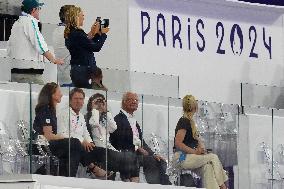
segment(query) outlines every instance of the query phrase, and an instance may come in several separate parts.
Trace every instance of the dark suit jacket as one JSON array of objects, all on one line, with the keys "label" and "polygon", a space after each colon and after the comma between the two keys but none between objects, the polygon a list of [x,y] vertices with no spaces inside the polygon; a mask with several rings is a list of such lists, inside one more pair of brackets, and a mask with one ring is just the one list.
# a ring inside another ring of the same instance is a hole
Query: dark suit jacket
[{"label": "dark suit jacket", "polygon": [[[117,129],[112,133],[110,135],[110,141],[113,146],[118,150],[122,150],[135,151],[135,145],[133,145],[133,134],[132,129],[126,115],[121,111],[120,112],[120,113],[115,116],[114,119],[117,125]],[[142,143],[142,145],[141,146],[150,154],[148,155],[152,155],[154,154],[153,152],[145,142],[142,137],[142,133],[139,125],[136,121],[136,126],[138,130],[139,134],[139,137]]]}]

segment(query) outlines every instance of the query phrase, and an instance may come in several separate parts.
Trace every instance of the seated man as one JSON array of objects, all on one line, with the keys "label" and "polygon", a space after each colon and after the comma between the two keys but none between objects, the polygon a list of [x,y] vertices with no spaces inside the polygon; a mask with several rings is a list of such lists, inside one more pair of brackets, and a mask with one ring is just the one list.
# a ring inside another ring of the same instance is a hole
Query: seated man
[{"label": "seated man", "polygon": [[81,163],[84,165],[88,165],[90,172],[95,174],[95,176],[100,177],[106,177],[106,171],[95,165],[99,164],[104,165],[105,159],[101,155],[105,153],[104,149],[96,147],[91,138],[87,129],[85,120],[83,114],[79,111],[83,108],[84,102],[85,94],[82,89],[76,88],[71,90],[69,95],[70,101],[70,107],[64,109],[60,111],[58,118],[58,133],[67,138],[71,137],[79,139],[84,150],[81,155]]},{"label": "seated man", "polygon": [[[80,111],[84,104],[85,94],[83,90],[79,88],[75,88],[71,90],[69,97],[70,99],[70,107],[64,109],[58,117],[58,121],[59,123],[58,128],[58,132],[65,137],[70,137],[79,139],[85,151],[82,152],[81,157],[82,157],[81,162],[84,165],[88,165],[89,172],[95,174],[96,178],[109,179],[113,172],[119,172],[125,174],[135,171],[137,168],[134,166],[127,166],[126,162],[130,164],[135,164],[136,160],[136,157],[126,156],[130,158],[126,158],[125,154],[102,147],[97,147],[91,138],[87,128],[84,116]],[[110,172],[107,176],[107,171],[103,170],[107,168]],[[106,166],[106,160],[108,164]]]},{"label": "seated man", "polygon": [[91,136],[97,147],[103,148],[107,151],[108,155],[108,160],[107,165],[108,169],[113,170],[117,169],[123,177],[123,181],[139,182],[139,172],[137,173],[139,169],[137,162],[136,154],[132,152],[120,152],[111,145],[109,141],[109,135],[114,132],[118,128],[111,113],[107,109],[107,102],[103,94],[97,93],[90,97],[87,106],[87,113],[85,116],[87,127]]},{"label": "seated man", "polygon": [[138,157],[140,166],[143,166],[145,177],[147,182],[151,184],[156,184],[171,185],[168,177],[165,173],[166,169],[166,162],[158,155],[154,154],[152,150],[148,146],[145,142],[142,137],[142,133],[140,127],[135,118],[133,114],[138,108],[138,96],[134,93],[128,92],[123,95],[122,104],[122,108],[119,114],[114,117],[115,122],[116,120],[117,128],[114,132],[110,134],[110,141],[113,146],[118,150],[125,151],[131,151],[136,152]]}]

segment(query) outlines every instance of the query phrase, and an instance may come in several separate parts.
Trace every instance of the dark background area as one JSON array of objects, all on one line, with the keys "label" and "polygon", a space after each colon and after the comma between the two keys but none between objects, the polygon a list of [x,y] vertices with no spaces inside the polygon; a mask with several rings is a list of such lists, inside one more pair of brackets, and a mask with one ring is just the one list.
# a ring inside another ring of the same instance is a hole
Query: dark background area
[{"label": "dark background area", "polygon": [[284,6],[284,0],[239,0],[237,1],[249,2],[254,3],[258,3],[270,5]]}]

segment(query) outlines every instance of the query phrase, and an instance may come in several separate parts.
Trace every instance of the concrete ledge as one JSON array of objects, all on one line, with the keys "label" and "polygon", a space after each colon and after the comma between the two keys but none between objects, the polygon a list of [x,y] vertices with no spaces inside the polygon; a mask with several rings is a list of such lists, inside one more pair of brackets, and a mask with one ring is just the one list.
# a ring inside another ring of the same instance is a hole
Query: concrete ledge
[{"label": "concrete ledge", "polygon": [[80,178],[66,177],[54,176],[44,175],[28,174],[26,175],[8,175],[0,177],[0,188],[5,185],[4,189],[8,187],[12,189],[19,189],[19,183],[25,183],[30,182],[30,184],[34,183],[33,185],[33,189],[42,187],[43,188],[58,188],[87,189],[99,188],[100,189],[121,189],[125,188],[146,189],[144,188],[151,189],[172,189],[176,188],[183,189],[195,189],[195,187],[190,187],[176,186],[170,185],[168,186],[156,184],[138,183],[125,182],[119,181],[114,181],[102,180],[92,179]]}]

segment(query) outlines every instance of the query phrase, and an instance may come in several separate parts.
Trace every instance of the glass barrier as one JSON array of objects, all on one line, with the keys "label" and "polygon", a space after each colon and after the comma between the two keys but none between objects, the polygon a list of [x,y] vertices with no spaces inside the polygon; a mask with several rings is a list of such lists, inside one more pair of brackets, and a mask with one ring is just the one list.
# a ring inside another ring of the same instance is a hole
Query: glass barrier
[{"label": "glass barrier", "polygon": [[[102,83],[109,91],[116,92],[122,92],[133,91],[139,94],[154,95],[158,96],[173,97],[178,97],[179,86],[179,78],[176,76],[171,76],[154,74],[125,71],[113,69],[102,68],[103,79]],[[0,65],[3,72],[0,77],[0,81],[11,81],[11,67],[17,67],[30,68],[33,64],[33,67],[40,65],[45,68],[42,76],[45,83],[53,81],[57,81],[63,86],[69,86],[72,82],[70,78],[70,67],[66,65],[58,67],[58,66],[50,63],[45,59],[39,56],[39,59],[43,59],[45,61],[35,61],[25,60],[13,59],[6,57],[0,57]],[[98,86],[93,88],[98,89]],[[68,62],[67,58],[64,60]],[[167,85],[167,88],[163,87]]]},{"label": "glass barrier", "polygon": [[[212,153],[217,155],[219,159],[229,178],[229,180],[227,184],[229,188],[234,188],[238,181],[238,159],[237,161],[238,153],[237,147],[238,141],[237,137],[238,135],[238,105],[231,105],[212,103],[202,101],[198,101],[198,111],[194,117],[195,123],[199,132],[200,136],[200,140],[204,145],[209,156]],[[178,121],[182,121],[183,114],[182,101],[181,99],[169,99],[169,122],[170,128],[169,132],[170,137],[169,141],[170,145],[170,150],[174,145],[174,132],[177,125]],[[198,173],[198,169],[191,168],[186,171],[182,170],[175,170],[177,175],[173,182],[179,182],[180,185],[187,186],[195,186],[202,187],[202,181],[200,173]],[[179,153],[179,149],[175,149],[178,151],[175,153]]]},{"label": "glass barrier", "polygon": [[6,30],[5,23],[6,19],[1,17],[0,18],[0,32],[1,30],[0,34],[1,32],[0,37],[0,41],[5,41],[6,40],[5,31]]},{"label": "glass barrier", "polygon": [[[39,61],[23,60],[6,57],[0,57],[0,65],[1,70],[0,81],[11,81],[11,69],[14,68],[19,68],[28,69],[32,67],[36,69],[43,69],[44,67],[44,71],[42,75],[42,78],[44,82],[45,83],[53,81],[57,81],[57,66],[53,64],[52,64],[41,56],[39,56],[38,59],[41,60],[45,60],[43,61]],[[18,79],[16,80],[22,79],[17,76],[13,79]]]},{"label": "glass barrier", "polygon": [[[0,132],[0,175],[24,174],[28,174],[30,169],[29,158],[29,144],[30,136],[29,138],[30,118],[30,88],[29,84],[7,83],[0,83],[1,105]],[[20,130],[22,126],[24,126],[24,130]]]},{"label": "glass barrier", "polygon": [[[173,98],[169,98],[169,108],[168,112],[169,116],[169,136],[169,158],[172,159],[173,159],[173,151],[174,145],[175,129],[178,122],[180,118],[183,114],[182,105],[182,100],[180,99]],[[173,180],[174,178],[169,177]]]},{"label": "glass barrier", "polygon": [[[124,70],[120,70],[108,68],[101,68],[103,73],[103,79],[102,83],[109,91],[116,92],[122,92],[133,91],[139,94],[153,95],[158,96],[172,97],[176,98],[179,97],[179,77],[170,75],[161,75],[153,73],[147,73],[139,72]],[[48,45],[52,46],[55,54],[59,58],[64,59],[66,63],[70,62],[70,56],[68,51],[65,46],[65,40],[63,36],[64,30],[64,26],[59,26],[55,24],[42,24],[42,32]],[[61,85],[66,84],[72,83],[69,76],[70,72],[70,66],[66,65],[58,67],[58,81]],[[65,76],[63,79],[63,74]]]},{"label": "glass barrier", "polygon": [[280,109],[284,109],[284,88],[282,87],[273,86],[261,85],[256,84],[242,83],[241,86],[241,104],[244,106],[267,107]]},{"label": "glass barrier", "polygon": [[[83,107],[80,112],[84,115],[86,124],[85,129],[84,137],[87,141],[91,147],[90,151],[85,155],[90,157],[89,161],[85,163],[87,168],[87,170],[82,167],[84,166],[79,166],[79,170],[77,174],[78,177],[90,178],[103,179],[110,179],[110,176],[116,176],[111,173],[114,164],[113,159],[114,161],[112,150],[110,150],[109,135],[108,131],[113,128],[113,120],[110,124],[109,119],[113,119],[108,107],[107,98],[107,93],[104,91],[96,91],[92,89],[84,89],[85,95],[85,102]],[[76,105],[74,102],[74,98],[71,98],[70,101],[71,108]],[[86,147],[86,140],[82,144]]]},{"label": "glass barrier", "polygon": [[212,103],[203,101],[199,101],[198,104],[199,110],[196,116],[196,121],[197,127],[200,133],[200,137],[204,142],[208,152],[208,150],[218,155],[221,162],[229,177],[229,187],[232,188],[234,184],[234,179],[237,175],[235,171],[238,165],[237,156],[237,152],[238,120],[238,105],[232,105],[216,103]]},{"label": "glass barrier", "polygon": [[[9,58],[0,56],[0,62],[1,70],[0,81],[2,82],[11,81],[11,59]],[[2,53],[4,50],[2,51],[1,49]],[[6,49],[5,52],[6,54]]]},{"label": "glass barrier", "polygon": [[7,56],[7,51],[6,53],[7,46],[7,42],[5,41],[0,41],[0,57],[4,57]]},{"label": "glass barrier", "polygon": [[157,96],[172,97],[177,98],[179,95],[179,80],[178,76],[163,75],[148,73],[137,72],[122,70],[102,68],[103,76],[103,82],[110,92],[111,91],[122,92],[133,91],[139,94],[152,95]]},{"label": "glass barrier", "polygon": [[149,73],[135,72],[130,72],[130,79],[131,91],[134,91],[140,94],[169,97],[178,98],[179,96],[179,78],[178,76],[166,75],[162,75]]},{"label": "glass barrier", "polygon": [[174,142],[175,138],[175,131],[177,124],[179,120],[182,116],[183,115],[182,104],[182,100],[180,99],[170,98],[169,101],[169,152],[170,162],[168,170],[168,174],[171,181],[173,183],[176,185],[186,186],[189,187],[196,187],[197,185],[201,186],[201,184],[196,182],[199,182],[199,177],[195,174],[189,170],[184,169],[185,173],[183,173],[181,168],[177,166],[177,163],[175,159],[175,151],[174,146],[175,146]]},{"label": "glass barrier", "polygon": [[[42,25],[41,32],[44,37],[45,41],[49,46],[53,46],[54,43],[56,43],[56,41],[54,37],[56,36],[57,32],[59,32],[59,29],[62,28],[62,31],[60,30],[62,33],[63,34],[64,34],[64,30],[65,26],[61,27],[56,24],[44,23],[42,23]],[[62,34],[62,38],[64,39],[64,37]]]},{"label": "glass barrier", "polygon": [[273,188],[273,167],[271,162],[273,161],[272,149],[273,145],[273,113],[272,109],[248,107],[244,107],[244,114],[240,115],[239,132],[239,154],[238,158],[239,164],[239,188],[245,187],[250,189],[269,188]]},{"label": "glass barrier", "polygon": [[[11,30],[14,23],[19,17],[20,16],[12,15],[10,15],[11,13],[11,10],[6,9],[6,10],[1,9],[2,8],[6,6],[1,6],[1,1],[0,3],[0,11],[1,11],[0,16],[0,41],[7,41],[9,38],[11,34]],[[5,12],[9,12],[10,11],[10,14],[5,14]],[[14,14],[14,12],[12,13],[13,14]]]},{"label": "glass barrier", "polygon": [[[111,119],[109,123],[110,141],[109,148],[113,152],[109,152],[109,156],[114,156],[116,153],[116,158],[114,159],[110,157],[108,165],[109,165],[109,171],[113,171],[116,172],[116,176],[111,179],[126,181],[139,182],[144,182],[143,177],[143,172],[141,168],[143,160],[135,151],[141,145],[140,140],[143,134],[138,131],[142,131],[143,117],[143,97],[140,95],[135,95],[131,94],[125,95],[123,93],[119,93],[107,92],[107,99],[108,109],[111,117],[113,116],[115,121],[116,122],[112,123]],[[110,170],[111,167],[116,169]]]},{"label": "glass barrier", "polygon": [[[49,143],[45,137],[44,138],[43,127],[46,125],[51,125],[51,117],[46,114],[50,114],[47,110],[49,103],[48,101],[51,101],[51,97],[49,97],[47,93],[44,100],[43,98],[40,100],[47,104],[44,112],[43,106],[39,108],[39,112],[36,111],[36,108],[39,103],[39,94],[44,85],[31,84],[31,89],[30,96],[31,100],[30,102],[31,122],[29,130],[30,130],[30,141],[29,146],[30,152],[29,156],[30,166],[30,174],[39,174],[50,175],[51,165],[50,154],[47,154],[46,149]],[[48,93],[49,91],[44,92]],[[51,88],[50,91],[51,93]]]},{"label": "glass barrier", "polygon": [[167,174],[167,166],[169,162],[169,136],[168,113],[168,98],[164,97],[159,97],[143,95],[142,102],[143,102],[142,113],[143,117],[141,126],[142,132],[142,137],[145,143],[143,143],[142,149],[146,150],[150,156],[143,156],[143,162],[141,162],[143,166],[144,177],[140,178],[140,182],[145,182],[153,184],[158,184],[169,185],[170,183],[169,177]]},{"label": "glass barrier", "polygon": [[[35,135],[35,129],[38,133],[37,126],[39,120],[46,124],[52,124],[53,120],[42,115],[35,114],[35,108],[38,103],[38,95],[44,86],[13,83],[0,83],[0,91],[2,102],[0,125],[0,174],[38,174],[59,175],[101,179],[105,178],[112,180],[135,181],[135,177],[139,177],[139,182],[169,184],[168,181],[175,185],[202,187],[202,180],[199,172],[195,169],[181,169],[177,167],[175,154],[173,150],[174,145],[175,129],[179,120],[183,116],[182,103],[181,99],[142,95],[126,97],[123,93],[90,90],[84,89],[85,98],[80,96],[75,99],[68,99],[73,88],[61,88],[62,97],[54,95],[58,102],[56,108],[57,134],[65,139],[61,142],[51,140],[47,143],[39,134]],[[244,114],[238,114],[239,106],[198,101],[198,111],[194,117],[195,122],[201,138],[209,154],[213,153],[217,155],[229,178],[227,184],[229,188],[242,189],[240,188],[257,189],[267,188],[280,189],[283,185],[283,167],[284,163],[283,146],[283,122],[284,114],[283,110],[244,106],[243,110]],[[86,151],[81,151],[90,136],[96,145],[93,152],[85,156],[88,159],[76,160],[78,153],[82,155]],[[135,143],[132,138],[128,140],[133,131],[129,124],[139,124],[141,131],[141,136],[145,143]],[[153,156],[144,157],[140,154],[145,152],[138,147],[144,148],[152,154],[161,156],[166,161],[157,163]],[[134,116],[127,118],[121,110],[123,97],[124,108],[133,108]],[[72,106],[78,107],[80,114],[76,114]],[[138,148],[138,155],[130,152]],[[130,147],[125,144],[137,144]],[[58,154],[58,149],[61,149],[62,154]],[[130,176],[129,171],[133,171]]]},{"label": "glass barrier", "polygon": [[273,138],[272,145],[272,164],[272,175],[273,180],[272,184],[274,189],[277,189],[284,188],[284,145],[283,134],[284,114],[284,110],[281,110],[273,109],[273,127],[272,140]]}]

